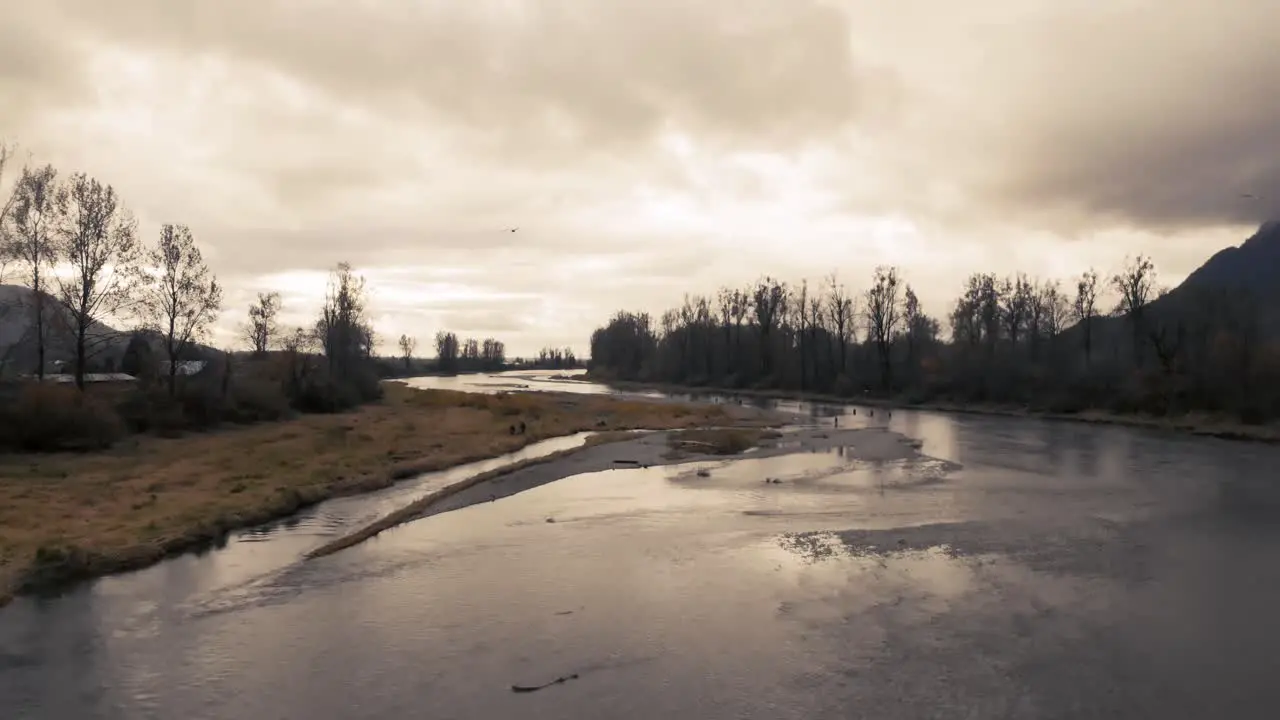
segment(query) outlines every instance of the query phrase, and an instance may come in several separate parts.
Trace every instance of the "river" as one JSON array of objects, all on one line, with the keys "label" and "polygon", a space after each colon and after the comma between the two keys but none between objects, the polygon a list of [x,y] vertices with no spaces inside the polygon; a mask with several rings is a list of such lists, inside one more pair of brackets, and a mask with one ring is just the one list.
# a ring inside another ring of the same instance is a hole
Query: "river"
[{"label": "river", "polygon": [[[571,477],[519,494],[414,521],[333,556],[304,562],[303,552],[430,489],[506,460],[434,473],[376,494],[330,501],[283,523],[234,534],[223,547],[77,587],[59,597],[21,598],[0,612],[0,718],[459,718],[691,718],[1272,718],[1280,711],[1280,615],[1280,448],[1120,427],[982,416],[782,403],[811,421],[883,426],[921,440],[925,459],[871,463],[837,452],[727,461],[700,482],[681,466],[614,470]],[[483,391],[523,388],[602,393],[607,387],[527,373],[411,380],[415,384]],[[578,436],[527,448],[525,457],[582,443]],[[509,689],[577,674],[575,678],[528,694]]]}]

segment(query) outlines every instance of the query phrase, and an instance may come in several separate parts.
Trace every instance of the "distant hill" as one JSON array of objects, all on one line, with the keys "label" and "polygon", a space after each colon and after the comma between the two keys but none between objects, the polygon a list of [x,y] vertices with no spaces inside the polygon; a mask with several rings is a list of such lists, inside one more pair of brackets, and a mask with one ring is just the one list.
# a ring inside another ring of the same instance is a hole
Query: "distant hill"
[{"label": "distant hill", "polygon": [[1264,224],[1240,246],[1223,249],[1211,257],[1206,263],[1189,275],[1176,291],[1201,287],[1238,288],[1258,293],[1260,297],[1280,297],[1280,221],[1272,221]]},{"label": "distant hill", "polygon": [[1153,303],[1153,310],[1175,309],[1195,305],[1200,296],[1217,292],[1251,295],[1257,304],[1264,333],[1271,337],[1280,337],[1280,220],[1265,223],[1239,246],[1226,248],[1215,254],[1166,295]]},{"label": "distant hill", "polygon": [[[0,375],[30,373],[35,369],[38,354],[34,334],[33,309],[36,296],[32,290],[24,286],[0,285]],[[118,367],[133,333],[116,329],[102,323],[94,323],[89,332],[90,370],[113,371]],[[48,365],[56,362],[71,363],[75,357],[74,335],[69,313],[51,296],[45,295],[46,307],[62,314],[63,321],[59,323],[57,314],[46,328],[46,372],[51,371]],[[191,359],[198,359],[216,351],[206,346],[198,345],[193,350]],[[156,352],[162,352],[161,338],[157,334],[149,333]]]}]

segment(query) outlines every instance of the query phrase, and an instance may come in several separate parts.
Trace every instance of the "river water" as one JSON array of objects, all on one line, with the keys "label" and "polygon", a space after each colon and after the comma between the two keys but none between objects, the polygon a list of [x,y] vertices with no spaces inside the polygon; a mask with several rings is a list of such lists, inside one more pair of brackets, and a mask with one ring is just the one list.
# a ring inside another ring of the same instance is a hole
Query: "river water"
[{"label": "river water", "polygon": [[[304,551],[442,484],[510,460],[504,459],[432,474],[373,495],[335,500],[285,522],[236,534],[221,548],[78,587],[57,598],[22,598],[0,612],[0,718],[698,718],[1272,718],[1280,711],[1280,618],[1280,448],[1116,427],[975,416],[784,403],[811,422],[887,427],[922,441],[923,459],[874,463],[842,451],[718,462],[706,479],[681,466],[615,470],[571,477],[513,496],[421,519],[333,556],[303,562]],[[529,372],[411,382],[481,391],[512,389],[609,392],[597,385]],[[526,448],[525,457],[582,443],[581,435]],[[511,684],[536,685],[571,675],[577,677],[532,693],[512,693]]]}]

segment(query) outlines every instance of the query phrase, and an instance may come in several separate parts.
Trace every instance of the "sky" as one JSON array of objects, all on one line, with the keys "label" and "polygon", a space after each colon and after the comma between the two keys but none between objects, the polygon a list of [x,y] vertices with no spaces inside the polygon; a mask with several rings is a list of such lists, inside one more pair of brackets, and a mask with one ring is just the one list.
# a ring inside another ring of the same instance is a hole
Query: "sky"
[{"label": "sky", "polygon": [[1280,217],[1280,27],[1270,3],[1252,0],[994,0],[968,4],[931,0],[98,0],[0,0],[0,135],[33,162],[87,172],[117,187],[150,242],[165,222],[188,224],[227,291],[214,341],[231,345],[255,292],[280,291],[288,324],[310,321],[323,294],[327,267],[348,260],[369,280],[371,314],[387,353],[402,332],[428,346],[436,330],[503,339],[512,355],[555,344],[586,352],[590,332],[619,308],[658,312],[690,293],[747,283],[761,275],[816,282],[833,271],[852,289],[863,289],[877,264],[897,265],[930,312],[943,317],[967,274],[978,271],[1068,278],[1093,265],[1106,274],[1138,252],[1153,257],[1165,284],[1175,284],[1218,249],[1241,242],[1263,220]]}]

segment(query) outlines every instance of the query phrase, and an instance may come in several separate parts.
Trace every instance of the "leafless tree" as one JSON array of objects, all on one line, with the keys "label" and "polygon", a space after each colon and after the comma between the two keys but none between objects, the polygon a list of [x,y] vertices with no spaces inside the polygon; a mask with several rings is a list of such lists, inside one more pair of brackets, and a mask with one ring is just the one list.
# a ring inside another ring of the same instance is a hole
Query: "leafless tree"
[{"label": "leafless tree", "polygon": [[360,362],[371,358],[374,342],[372,327],[367,317],[367,292],[364,277],[356,275],[349,263],[340,263],[331,274],[328,290],[317,327],[317,336],[335,376],[340,379],[350,379]]},{"label": "leafless tree", "polygon": [[435,340],[438,370],[442,372],[452,372],[457,370],[460,351],[460,346],[457,334],[440,330],[436,335]]},{"label": "leafless tree", "polygon": [[264,357],[271,348],[279,333],[277,318],[281,307],[281,298],[279,293],[275,292],[262,293],[258,292],[256,301],[248,308],[248,320],[242,331],[251,348],[254,357]]},{"label": "leafless tree", "polygon": [[[416,338],[402,334],[399,339],[398,343],[405,365],[406,371],[410,368],[413,355],[417,345]],[[492,348],[490,347],[490,353],[492,353]]]},{"label": "leafless tree", "polygon": [[760,338],[761,368],[764,375],[768,376],[773,371],[773,350],[772,345],[775,332],[785,312],[790,293],[785,284],[767,276],[756,282],[752,295],[752,305],[754,312],[754,318]]},{"label": "leafless tree", "polygon": [[855,340],[854,333],[856,307],[853,297],[848,294],[845,287],[833,272],[828,278],[829,300],[826,307],[829,317],[829,327],[834,331],[839,352],[839,373],[849,373],[848,354],[849,345]]},{"label": "leafless tree", "polygon": [[1155,290],[1156,272],[1154,264],[1147,256],[1139,255],[1125,263],[1124,267],[1112,277],[1112,285],[1120,297],[1116,309],[1116,313],[1126,318],[1130,326],[1133,339],[1133,349],[1135,362],[1141,367],[1143,358],[1142,349],[1142,337],[1146,331],[1146,309],[1153,298]]},{"label": "leafless tree", "polygon": [[32,327],[35,337],[37,356],[36,376],[40,379],[44,378],[49,325],[53,314],[48,302],[49,278],[57,253],[56,238],[67,209],[67,196],[65,190],[58,181],[57,172],[50,164],[36,169],[24,168],[13,192],[12,205],[9,210],[11,226],[5,254],[15,262],[23,281],[32,292]]},{"label": "leafless tree", "polygon": [[913,373],[917,365],[920,346],[925,340],[930,331],[929,323],[930,319],[924,312],[917,296],[910,284],[905,284],[902,308],[902,318],[905,331],[907,366]]},{"label": "leafless tree", "polygon": [[897,268],[881,266],[875,269],[872,287],[866,291],[864,303],[868,334],[875,345],[880,363],[882,384],[886,390],[892,387],[892,375],[891,346],[900,323],[901,283]]},{"label": "leafless tree", "polygon": [[1071,311],[1070,302],[1061,289],[1061,284],[1056,280],[1044,283],[1040,288],[1037,301],[1040,308],[1041,321],[1045,335],[1051,341],[1055,340],[1066,327]]},{"label": "leafless tree", "polygon": [[[67,213],[55,243],[55,258],[67,268],[68,272],[55,278],[57,298],[65,308],[74,338],[75,348],[74,376],[77,387],[83,390],[85,371],[91,352],[89,332],[106,316],[117,313],[132,302],[132,292],[139,277],[140,250],[135,219],[121,204],[113,188],[81,173],[71,175],[67,187]],[[94,345],[99,344],[103,339],[94,339]]]},{"label": "leafless tree", "polygon": [[141,310],[149,325],[163,336],[168,363],[168,387],[170,394],[176,393],[176,380],[180,360],[192,345],[201,338],[216,318],[221,307],[222,288],[208,268],[189,228],[182,225],[164,224],[158,242],[147,254],[148,273]]},{"label": "leafless tree", "polygon": [[1092,359],[1094,321],[1097,316],[1098,287],[1099,279],[1098,273],[1092,268],[1083,273],[1077,281],[1076,292],[1072,306],[1073,315],[1081,330],[1083,347],[1086,365],[1090,364]]},{"label": "leafless tree", "polygon": [[[815,288],[815,291],[810,294],[808,302],[808,320],[810,352],[810,360],[815,383],[819,375],[822,359],[830,355],[828,342],[828,352],[820,352],[819,338],[822,331],[827,330],[825,320],[825,300],[820,288]],[[823,338],[829,340],[829,334],[822,334]]]},{"label": "leafless tree", "polygon": [[1032,309],[1034,294],[1032,286],[1025,275],[1020,274],[1002,282],[999,294],[1001,305],[1000,315],[1011,347],[1016,350]]},{"label": "leafless tree", "polygon": [[800,388],[802,392],[808,388],[813,349],[810,340],[811,320],[809,316],[809,289],[807,280],[802,280],[793,305],[794,325],[798,342],[800,381]]}]

